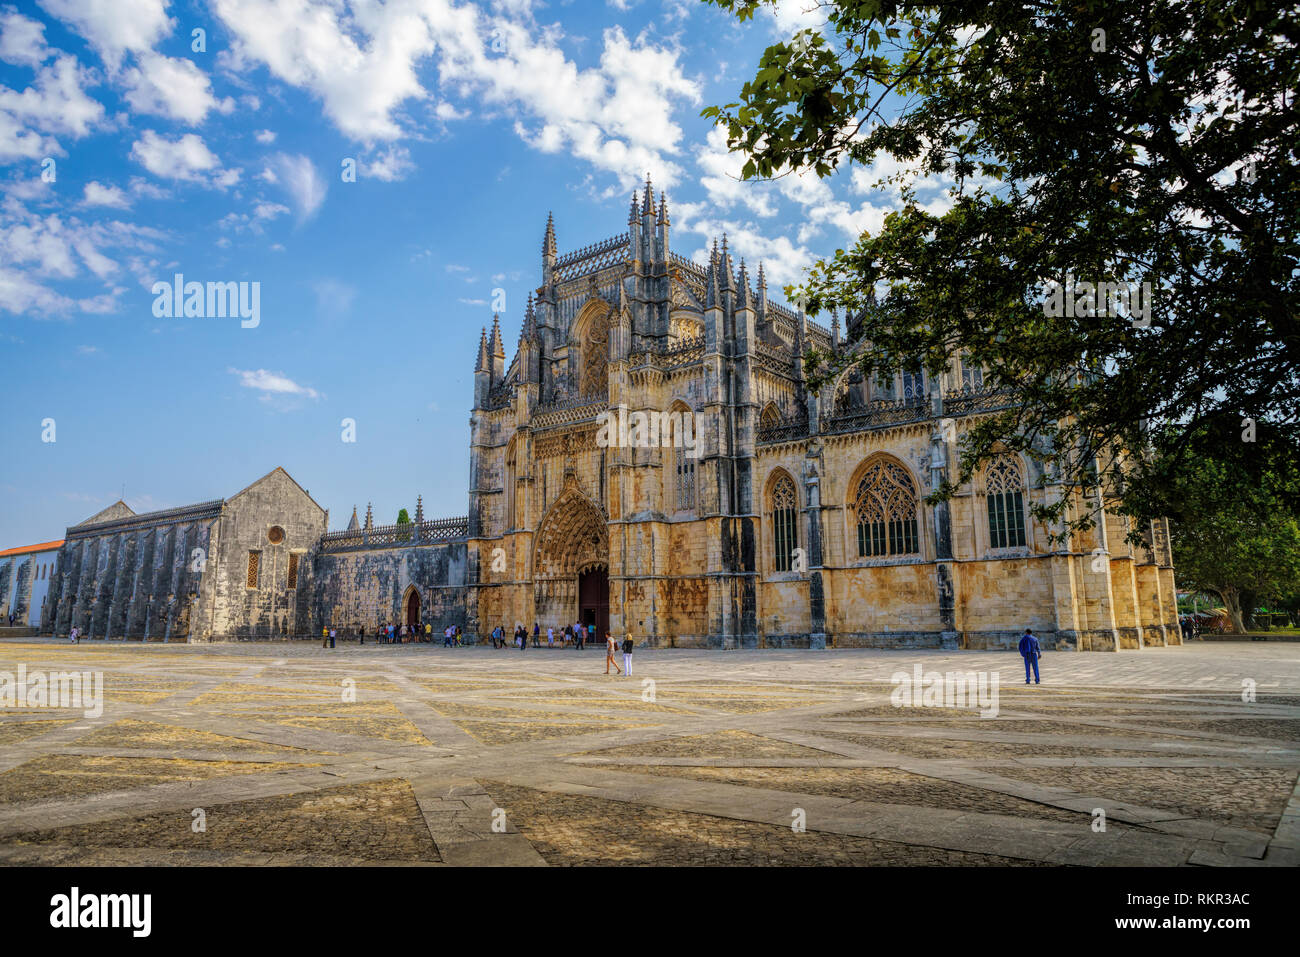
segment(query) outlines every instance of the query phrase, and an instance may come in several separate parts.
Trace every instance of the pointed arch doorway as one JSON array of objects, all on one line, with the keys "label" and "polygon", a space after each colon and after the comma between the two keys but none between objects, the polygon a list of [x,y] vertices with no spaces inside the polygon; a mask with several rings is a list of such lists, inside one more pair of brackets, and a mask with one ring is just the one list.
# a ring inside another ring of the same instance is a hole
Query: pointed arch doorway
[{"label": "pointed arch doorway", "polygon": [[[579,572],[578,579],[578,612],[577,621],[589,629],[586,640],[599,642],[603,640],[609,626],[609,593],[607,565],[601,563],[589,566]],[[595,626],[594,637],[588,626]]]},{"label": "pointed arch doorway", "polygon": [[609,622],[609,594],[608,577],[609,547],[606,516],[602,508],[580,490],[574,476],[566,477],[565,488],[543,517],[536,537],[533,557],[534,603],[537,620],[543,630],[550,626],[558,629],[577,621],[595,626],[600,639]]},{"label": "pointed arch doorway", "polygon": [[403,621],[409,627],[418,627],[420,622],[421,602],[419,592],[414,586],[409,586],[404,597],[404,608]]}]

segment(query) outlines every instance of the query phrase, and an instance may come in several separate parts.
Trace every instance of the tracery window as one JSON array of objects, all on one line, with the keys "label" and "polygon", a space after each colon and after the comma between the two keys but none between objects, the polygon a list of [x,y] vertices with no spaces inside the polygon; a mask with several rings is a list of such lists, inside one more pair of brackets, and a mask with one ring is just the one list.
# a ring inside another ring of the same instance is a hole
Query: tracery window
[{"label": "tracery window", "polygon": [[902,397],[905,402],[919,402],[925,399],[924,374],[919,365],[913,365],[902,370]]},{"label": "tracery window", "polygon": [[[688,511],[696,508],[696,460],[703,437],[699,430],[699,423],[692,411],[681,402],[675,402],[670,410],[669,415],[674,418],[669,433],[672,439],[669,477],[672,483],[672,500],[677,511]],[[688,434],[694,441],[689,448],[685,440]]]},{"label": "tracery window", "polygon": [[797,523],[797,497],[793,480],[787,475],[782,475],[772,488],[770,499],[771,504],[774,550],[774,562],[776,571],[790,571],[793,564],[793,553],[798,546]]},{"label": "tracery window", "polygon": [[919,554],[918,513],[918,498],[909,474],[900,464],[883,459],[873,463],[866,469],[855,490],[853,509],[857,523],[858,552],[860,557]]},{"label": "tracery window", "polygon": [[608,314],[592,318],[586,329],[581,346],[582,352],[582,363],[580,393],[585,396],[604,394],[608,388]]},{"label": "tracery window", "polygon": [[1002,454],[994,458],[986,469],[986,491],[991,549],[1023,547],[1026,543],[1023,494],[1024,484],[1020,469],[1013,456]]},{"label": "tracery window", "polygon": [[961,364],[962,388],[969,390],[977,390],[983,388],[983,374],[982,367],[972,359],[963,358]]}]

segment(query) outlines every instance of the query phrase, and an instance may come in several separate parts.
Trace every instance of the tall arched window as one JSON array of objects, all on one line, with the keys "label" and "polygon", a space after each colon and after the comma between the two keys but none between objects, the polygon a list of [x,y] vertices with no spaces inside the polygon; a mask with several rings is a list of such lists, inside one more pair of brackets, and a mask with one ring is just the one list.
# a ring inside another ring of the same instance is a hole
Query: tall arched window
[{"label": "tall arched window", "polygon": [[901,377],[902,383],[902,397],[904,401],[911,403],[918,403],[923,402],[926,396],[923,370],[918,363],[913,362],[903,368]]},{"label": "tall arched window", "polygon": [[[696,506],[696,462],[700,449],[699,443],[703,441],[694,413],[681,402],[675,402],[670,410],[672,435],[672,467],[670,475],[673,481],[673,500],[675,509],[679,511],[693,510]],[[690,439],[688,448],[687,435]]]},{"label": "tall arched window", "polygon": [[857,522],[858,553],[860,557],[919,554],[919,542],[917,512],[918,502],[916,491],[906,470],[898,463],[881,458],[867,467],[856,487],[853,506]]},{"label": "tall arched window", "polygon": [[790,571],[793,564],[793,554],[798,545],[797,522],[797,497],[794,483],[788,474],[782,474],[773,486],[770,496],[774,549],[774,563],[776,571]]},{"label": "tall arched window", "polygon": [[988,466],[986,472],[986,495],[990,535],[990,547],[996,549],[1026,546],[1023,493],[1024,484],[1020,469],[1014,457],[1007,453],[995,457]]},{"label": "tall arched window", "polygon": [[506,450],[505,459],[504,493],[505,497],[505,528],[509,529],[517,527],[517,507],[516,500],[517,470],[516,439],[512,438]]},{"label": "tall arched window", "polygon": [[602,311],[594,312],[583,326],[580,343],[582,362],[580,386],[580,395],[591,396],[604,394],[608,391],[609,308],[601,304]]}]

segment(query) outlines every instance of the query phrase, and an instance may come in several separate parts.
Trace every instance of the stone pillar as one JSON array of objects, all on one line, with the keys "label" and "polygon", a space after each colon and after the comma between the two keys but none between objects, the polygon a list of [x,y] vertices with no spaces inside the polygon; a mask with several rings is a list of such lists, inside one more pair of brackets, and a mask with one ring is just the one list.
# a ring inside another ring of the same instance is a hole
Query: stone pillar
[{"label": "stone pillar", "polygon": [[133,563],[130,570],[131,586],[130,595],[123,630],[123,637],[132,638],[143,638],[146,626],[146,613],[152,580],[152,565],[157,535],[157,529],[146,529],[137,533],[137,544]]},{"label": "stone pillar", "polygon": [[72,625],[77,585],[80,579],[81,569],[86,544],[84,540],[66,541],[63,552],[63,560],[60,565],[59,602],[54,614],[53,632],[57,636],[67,636]]},{"label": "stone pillar", "polygon": [[818,464],[821,460],[819,444],[813,444],[806,453],[804,478],[806,507],[804,525],[809,577],[809,618],[810,622],[809,649],[824,650],[827,646],[823,535],[820,492],[820,477]]},{"label": "stone pillar", "polygon": [[13,558],[0,560],[0,618],[7,626],[11,604],[10,593],[12,589],[15,562]]},{"label": "stone pillar", "polygon": [[166,594],[164,598],[167,604],[166,629],[163,640],[171,641],[180,621],[187,597],[184,592],[185,576],[190,556],[189,537],[192,526],[187,525],[176,527],[174,537],[174,545],[170,569],[163,569],[166,574]]},{"label": "stone pillar", "polygon": [[[960,634],[958,629],[956,599],[957,591],[957,566],[954,561],[950,507],[948,501],[939,501],[931,508],[931,517],[934,539],[937,602],[941,627],[940,648],[954,650],[958,648]],[[943,418],[944,411],[941,384],[930,379],[930,400],[933,419],[930,440],[930,492],[940,488],[947,479],[948,439],[955,441],[955,426],[951,427],[954,435],[945,436],[945,425],[952,426],[952,422]]]},{"label": "stone pillar", "polygon": [[166,629],[168,577],[170,573],[173,557],[175,533],[175,528],[170,526],[155,529],[156,540],[151,568],[148,571],[149,584],[146,602],[146,621],[143,638],[147,640],[165,640]]},{"label": "stone pillar", "polygon": [[120,535],[113,535],[101,538],[96,573],[90,624],[87,633],[89,637],[102,639],[106,637],[108,613],[116,581],[117,560]]},{"label": "stone pillar", "polygon": [[72,612],[71,625],[78,628],[81,635],[87,638],[90,621],[90,611],[93,602],[95,589],[95,579],[101,547],[101,538],[92,538],[84,542],[80,569],[75,590],[75,601]]},{"label": "stone pillar", "polygon": [[15,577],[15,587],[12,610],[15,616],[15,626],[26,626],[30,607],[35,568],[35,558],[30,556],[20,561]]},{"label": "stone pillar", "polygon": [[123,533],[119,538],[117,549],[117,556],[113,587],[108,608],[105,630],[105,637],[125,638],[127,613],[134,581],[134,566],[138,535],[134,533]]}]

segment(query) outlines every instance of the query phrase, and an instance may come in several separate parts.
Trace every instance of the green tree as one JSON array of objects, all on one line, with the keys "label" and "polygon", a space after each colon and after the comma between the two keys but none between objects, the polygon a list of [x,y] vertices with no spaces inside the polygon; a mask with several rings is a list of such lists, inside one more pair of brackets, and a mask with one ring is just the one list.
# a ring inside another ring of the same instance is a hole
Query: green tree
[{"label": "green tree", "polygon": [[1207,458],[1168,473],[1163,506],[1169,514],[1175,566],[1180,588],[1213,592],[1221,597],[1235,632],[1245,631],[1245,618],[1258,600],[1266,604],[1284,600],[1300,591],[1300,522],[1283,500],[1276,474],[1267,473],[1260,484],[1243,480],[1229,462]]},{"label": "green tree", "polygon": [[396,524],[401,525],[409,524],[411,520],[407,509],[403,507],[399,511],[396,521]]},{"label": "green tree", "polygon": [[[918,3],[848,0],[818,5],[826,27],[768,47],[736,102],[703,111],[726,125],[730,146],[746,154],[743,176],[762,179],[809,168],[821,176],[888,157],[918,174],[951,180],[954,195],[948,208],[929,206],[905,180],[896,181],[903,201],[879,229],[815,265],[800,294],[812,315],[834,306],[862,317],[860,339],[845,355],[807,354],[805,364],[814,387],[856,362],[869,376],[918,361],[936,374],[962,349],[984,367],[987,386],[1016,392],[1015,407],[986,419],[963,437],[959,482],[969,478],[998,441],[1055,464],[1068,486],[1085,487],[1094,471],[1112,493],[1169,460],[1184,468],[1210,454],[1256,480],[1278,455],[1300,460],[1300,326],[1297,322],[1299,187],[1297,179],[1300,7],[1266,2],[1062,0]],[[1151,288],[1148,300],[1088,303],[1065,295],[1057,311],[1049,284],[1073,281]],[[1087,514],[1070,515],[1068,495],[1038,514],[1086,528]],[[767,0],[707,0],[747,21]]]}]

